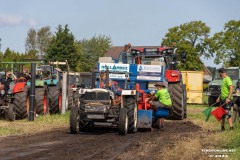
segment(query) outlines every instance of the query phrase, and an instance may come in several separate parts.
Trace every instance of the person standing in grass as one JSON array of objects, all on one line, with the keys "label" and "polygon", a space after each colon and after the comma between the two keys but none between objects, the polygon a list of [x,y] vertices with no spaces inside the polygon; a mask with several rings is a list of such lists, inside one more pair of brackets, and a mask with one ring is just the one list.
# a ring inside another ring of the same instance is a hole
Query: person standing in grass
[{"label": "person standing in grass", "polygon": [[222,79],[221,90],[220,96],[217,98],[216,102],[220,102],[220,105],[224,108],[226,112],[227,113],[223,115],[221,123],[221,129],[222,131],[225,130],[224,124],[225,122],[225,118],[227,118],[230,128],[230,130],[233,130],[233,126],[231,114],[231,108],[233,97],[232,98],[233,87],[231,78],[228,76],[227,75],[226,70],[224,68],[220,68],[218,71],[219,75],[223,80]]}]

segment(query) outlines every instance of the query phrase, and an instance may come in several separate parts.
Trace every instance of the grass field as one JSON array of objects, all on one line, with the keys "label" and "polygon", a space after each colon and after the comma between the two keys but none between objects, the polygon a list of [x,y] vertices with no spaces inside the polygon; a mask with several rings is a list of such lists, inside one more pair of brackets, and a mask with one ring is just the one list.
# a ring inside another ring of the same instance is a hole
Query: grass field
[{"label": "grass field", "polygon": [[[208,107],[207,106],[197,105],[188,105],[188,119],[194,123],[195,124],[201,127],[205,130],[209,130],[215,134],[209,136],[209,140],[213,142],[215,146],[219,146],[219,148],[214,148],[217,149],[229,149],[234,151],[229,154],[229,156],[233,159],[239,159],[240,155],[240,127],[240,123],[235,121],[234,126],[234,130],[229,131],[229,126],[226,120],[225,122],[225,126],[226,130],[222,132],[220,129],[221,125],[219,120],[218,122],[212,115],[209,120],[210,121],[205,122],[205,117],[202,112],[204,110]],[[216,109],[214,106],[213,110]]]}]

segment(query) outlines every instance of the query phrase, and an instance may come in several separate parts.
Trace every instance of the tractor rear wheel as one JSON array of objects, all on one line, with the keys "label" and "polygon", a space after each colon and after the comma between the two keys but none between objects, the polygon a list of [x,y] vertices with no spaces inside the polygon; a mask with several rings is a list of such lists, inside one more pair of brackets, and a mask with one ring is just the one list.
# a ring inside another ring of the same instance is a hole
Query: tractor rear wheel
[{"label": "tractor rear wheel", "polygon": [[60,112],[60,105],[61,107],[60,97],[61,93],[60,92],[60,86],[56,85],[58,86],[49,86],[48,89],[48,95],[50,108],[50,112],[51,114],[55,114]]},{"label": "tractor rear wheel", "polygon": [[126,135],[128,131],[128,125],[129,127],[128,123],[129,124],[128,120],[127,109],[125,108],[121,108],[120,111],[119,118],[118,127],[118,131],[120,135]]},{"label": "tractor rear wheel", "polygon": [[70,130],[72,134],[76,134],[79,133],[80,129],[79,128],[79,123],[80,119],[79,108],[77,106],[73,106],[71,109],[70,114]]},{"label": "tractor rear wheel", "polygon": [[36,88],[35,90],[36,110],[36,114],[41,115],[46,115],[47,109],[47,100],[45,92],[45,88]]},{"label": "tractor rear wheel", "polygon": [[7,114],[7,119],[10,121],[15,121],[16,117],[16,113],[14,104],[12,104],[10,103],[8,107],[7,113],[4,114]]},{"label": "tractor rear wheel", "polygon": [[167,119],[176,120],[182,120],[184,117],[184,102],[185,104],[184,99],[185,101],[183,90],[182,83],[180,82],[176,82],[178,83],[169,83],[168,86],[168,90],[170,94],[172,102],[172,111],[170,115]]},{"label": "tractor rear wheel", "polygon": [[23,91],[21,92],[15,93],[13,98],[13,102],[12,102],[15,107],[16,115],[16,119],[23,119],[28,117],[29,107],[29,101],[28,86],[25,86]]},{"label": "tractor rear wheel", "polygon": [[137,107],[136,98],[133,96],[125,96],[124,108],[127,108],[128,122],[128,132],[131,133],[136,133],[137,131]]}]

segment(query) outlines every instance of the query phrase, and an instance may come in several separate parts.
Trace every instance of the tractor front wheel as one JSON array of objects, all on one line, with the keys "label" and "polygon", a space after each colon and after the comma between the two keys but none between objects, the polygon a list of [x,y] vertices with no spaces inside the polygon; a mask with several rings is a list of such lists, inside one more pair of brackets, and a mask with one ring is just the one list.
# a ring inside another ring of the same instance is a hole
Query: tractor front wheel
[{"label": "tractor front wheel", "polygon": [[71,108],[70,115],[70,130],[72,134],[76,134],[79,133],[80,129],[79,128],[79,123],[80,119],[79,108],[76,106],[75,106]]},{"label": "tractor front wheel", "polygon": [[7,114],[7,119],[10,121],[15,121],[16,117],[16,113],[14,104],[9,104],[7,112],[4,114]]},{"label": "tractor front wheel", "polygon": [[118,127],[118,131],[120,135],[126,135],[128,131],[128,126],[129,122],[128,121],[127,109],[125,108],[121,108],[120,111],[119,118]]},{"label": "tractor front wheel", "polygon": [[78,90],[74,92],[73,96],[73,100],[74,106],[78,106],[79,108],[79,94]]},{"label": "tractor front wheel", "polygon": [[71,110],[71,109],[74,105],[74,96],[73,89],[72,88],[68,88],[68,108],[66,109],[70,110]]},{"label": "tractor front wheel", "polygon": [[127,96],[125,97],[124,108],[127,108],[128,122],[128,132],[131,133],[136,133],[137,131],[137,107],[136,98],[133,96]]}]

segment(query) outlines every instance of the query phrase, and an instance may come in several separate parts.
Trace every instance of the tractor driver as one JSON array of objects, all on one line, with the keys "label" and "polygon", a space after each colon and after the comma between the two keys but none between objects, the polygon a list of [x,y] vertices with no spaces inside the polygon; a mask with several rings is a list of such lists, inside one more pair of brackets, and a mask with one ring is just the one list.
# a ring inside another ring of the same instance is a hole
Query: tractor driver
[{"label": "tractor driver", "polygon": [[[100,72],[100,88],[106,88],[106,73],[104,72]],[[110,78],[109,81],[109,86],[108,84],[109,88],[111,88],[112,91],[116,90],[115,89],[115,87],[113,82]]]},{"label": "tractor driver", "polygon": [[0,85],[4,85],[4,90],[6,94],[10,88],[10,84],[12,81],[17,79],[17,78],[12,72],[8,71],[6,74],[6,76],[2,76],[0,80]]},{"label": "tractor driver", "polygon": [[[154,110],[156,110],[160,108],[167,108],[171,109],[172,107],[172,101],[169,93],[165,85],[161,82],[157,82],[154,86],[156,87],[158,91],[157,92],[156,94],[155,91],[153,91],[151,92],[151,96],[148,100],[148,101],[152,106]],[[159,100],[157,101],[152,101],[156,99],[157,99]]]}]

